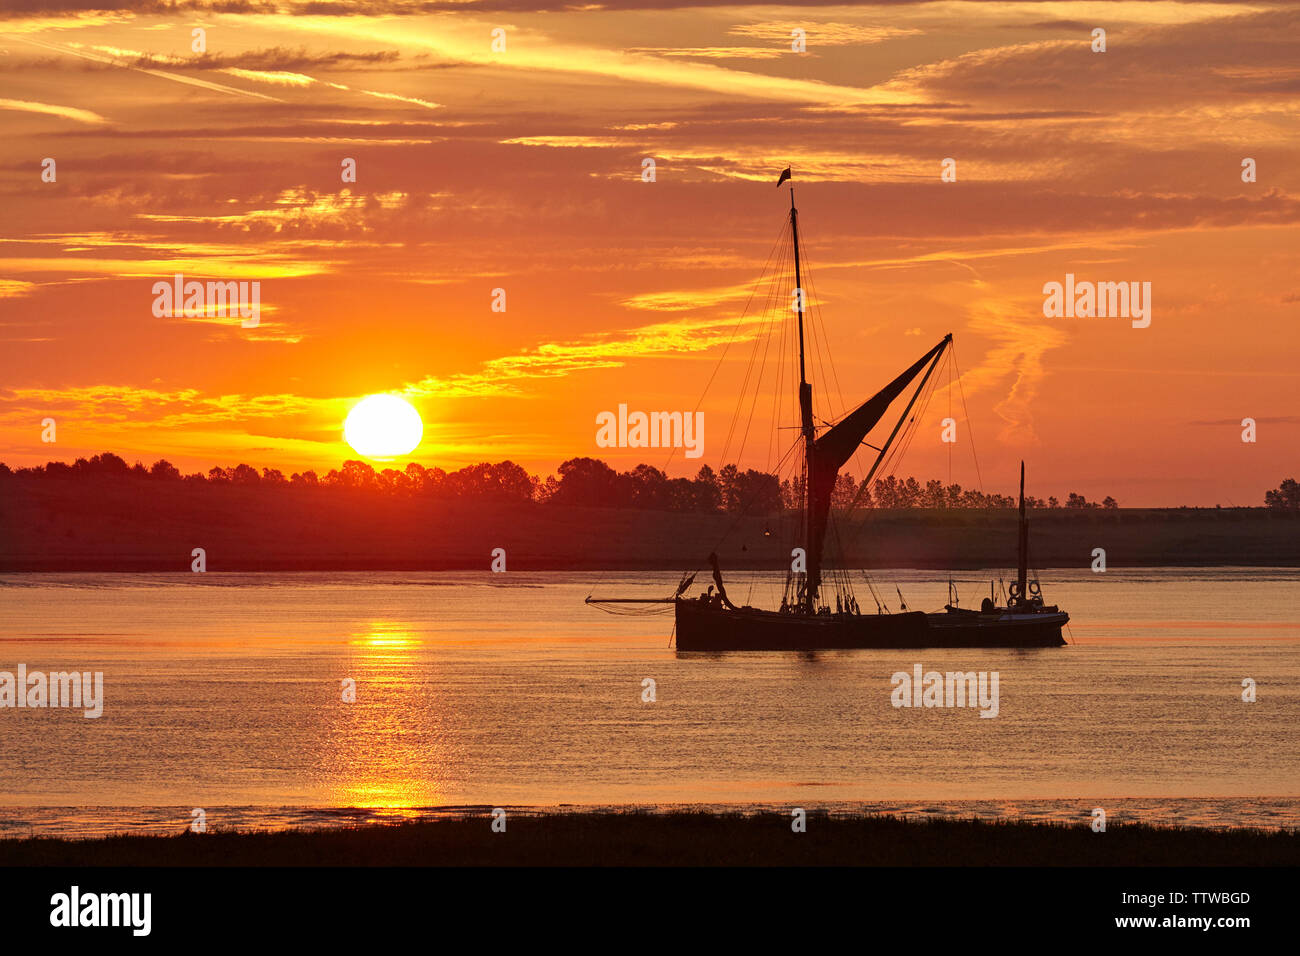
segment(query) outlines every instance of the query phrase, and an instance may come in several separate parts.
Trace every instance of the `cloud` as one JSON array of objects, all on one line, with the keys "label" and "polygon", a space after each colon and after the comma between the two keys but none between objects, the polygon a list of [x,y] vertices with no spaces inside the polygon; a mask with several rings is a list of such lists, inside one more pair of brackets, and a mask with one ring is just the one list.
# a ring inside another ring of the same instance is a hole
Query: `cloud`
[{"label": "cloud", "polygon": [[297,73],[285,71],[275,71],[253,70],[233,67],[223,68],[222,72],[245,79],[281,85],[300,87],[308,86],[318,81],[311,77]]},{"label": "cloud", "polygon": [[[1260,416],[1253,419],[1257,424],[1300,424],[1300,416],[1289,415],[1285,416]],[[1235,419],[1197,420],[1187,423],[1194,426],[1228,426],[1240,428],[1242,424],[1241,418]]]},{"label": "cloud", "polygon": [[402,192],[355,194],[345,187],[336,193],[320,193],[302,188],[281,191],[273,201],[272,206],[216,215],[190,214],[136,214],[137,219],[157,223],[207,224],[253,232],[316,232],[332,227],[348,227],[373,232],[376,226],[367,223],[367,215],[398,210],[410,204],[412,197]]},{"label": "cloud", "polygon": [[978,366],[963,373],[962,384],[966,398],[987,391],[1005,392],[992,409],[1003,423],[997,438],[1006,445],[1037,444],[1039,440],[1034,427],[1034,409],[1040,386],[1047,374],[1044,358],[1048,351],[1065,345],[1069,338],[1062,329],[1021,317],[1034,314],[1021,305],[1001,299],[987,298],[971,304],[969,330],[993,340],[993,344]]},{"label": "cloud", "polygon": [[[22,36],[18,39],[41,48],[103,64],[116,65],[162,79],[225,94],[273,101],[277,98],[258,93],[162,70],[133,66],[130,62],[122,61],[114,54],[104,55],[90,52],[80,43],[59,44],[39,41],[27,36]],[[122,51],[133,55],[136,51]]]},{"label": "cloud", "polygon": [[0,98],[0,109],[5,109],[53,115],[83,123],[94,125],[104,124],[108,121],[103,117],[91,111],[73,107],[35,102]]},{"label": "cloud", "polygon": [[640,310],[672,312],[693,310],[719,305],[725,302],[745,300],[753,291],[753,284],[745,284],[708,290],[692,289],[642,293],[625,298],[620,301],[621,306]]},{"label": "cloud", "polygon": [[321,401],[290,394],[251,396],[236,394],[205,396],[197,389],[162,390],[126,385],[101,384],[66,388],[16,388],[0,392],[0,421],[14,422],[41,410],[113,424],[122,428],[146,429],[173,428],[306,413],[321,408]]},{"label": "cloud", "polygon": [[30,295],[36,287],[35,283],[17,280],[0,278],[0,298],[16,298]]},{"label": "cloud", "polygon": [[581,340],[559,343],[544,343],[528,351],[487,360],[479,371],[442,377],[427,377],[406,387],[403,393],[410,397],[487,397],[524,394],[518,385],[529,380],[561,378],[578,372],[621,367],[633,359],[682,355],[707,351],[715,346],[752,337],[746,332],[740,332],[741,326],[757,326],[766,321],[765,316],[741,320],[688,320],[660,323],[614,333],[593,334]]},{"label": "cloud", "polygon": [[922,35],[923,31],[916,28],[893,27],[870,23],[819,22],[802,19],[783,21],[762,21],[732,26],[728,31],[730,35],[767,40],[783,46],[784,50],[789,51],[793,32],[800,29],[806,34],[809,51],[819,46],[837,46],[874,44],[905,37]]}]

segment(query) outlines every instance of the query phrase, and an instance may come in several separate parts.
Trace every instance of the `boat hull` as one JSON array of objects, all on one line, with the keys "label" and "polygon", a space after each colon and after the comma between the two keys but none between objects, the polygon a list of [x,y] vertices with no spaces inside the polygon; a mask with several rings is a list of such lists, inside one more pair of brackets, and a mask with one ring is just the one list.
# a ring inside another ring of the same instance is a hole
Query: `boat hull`
[{"label": "boat hull", "polygon": [[866,615],[799,615],[748,608],[731,609],[696,600],[675,601],[676,641],[678,651],[743,651],[895,648],[990,647],[1027,648],[1065,645],[1060,630],[1069,619],[1067,614],[927,614],[920,612]]}]

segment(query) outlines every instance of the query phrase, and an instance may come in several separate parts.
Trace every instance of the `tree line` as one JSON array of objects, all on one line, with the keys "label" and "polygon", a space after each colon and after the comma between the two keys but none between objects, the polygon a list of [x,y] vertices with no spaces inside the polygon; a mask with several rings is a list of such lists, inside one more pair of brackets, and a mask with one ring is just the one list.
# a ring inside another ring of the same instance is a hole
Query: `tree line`
[{"label": "tree line", "polygon": [[[781,479],[776,475],[728,464],[716,472],[705,464],[693,478],[674,478],[646,463],[620,473],[599,458],[575,457],[558,465],[557,473],[541,479],[512,461],[473,464],[452,472],[411,462],[403,469],[385,468],[378,470],[366,462],[350,460],[322,475],[310,470],[285,475],[281,470],[241,464],[230,467],[213,467],[206,473],[185,474],[165,459],[147,467],[139,461],[132,465],[110,451],[88,458],[13,469],[0,462],[0,480],[133,480],[208,485],[233,485],[266,488],[328,488],[378,494],[652,510],[703,513],[767,514],[799,508],[802,478]],[[981,509],[1017,507],[1015,496],[988,493],[934,480],[922,484],[913,477],[882,476],[865,488],[850,474],[841,474],[832,492],[832,506],[890,509]],[[1026,505],[1033,508],[1112,509],[1119,507],[1113,496],[1096,503],[1072,492],[1065,499],[1026,497]],[[1274,495],[1287,493],[1296,508],[1295,480],[1287,480],[1280,491],[1267,493],[1270,507]]]}]

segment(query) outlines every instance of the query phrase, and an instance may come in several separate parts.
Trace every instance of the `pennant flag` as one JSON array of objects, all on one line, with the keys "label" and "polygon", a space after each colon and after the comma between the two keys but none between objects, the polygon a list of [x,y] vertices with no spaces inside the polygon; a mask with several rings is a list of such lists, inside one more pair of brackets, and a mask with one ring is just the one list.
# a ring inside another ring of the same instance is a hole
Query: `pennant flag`
[{"label": "pennant flag", "polygon": [[791,178],[791,168],[787,167],[781,174],[776,185],[779,188],[783,183]]}]

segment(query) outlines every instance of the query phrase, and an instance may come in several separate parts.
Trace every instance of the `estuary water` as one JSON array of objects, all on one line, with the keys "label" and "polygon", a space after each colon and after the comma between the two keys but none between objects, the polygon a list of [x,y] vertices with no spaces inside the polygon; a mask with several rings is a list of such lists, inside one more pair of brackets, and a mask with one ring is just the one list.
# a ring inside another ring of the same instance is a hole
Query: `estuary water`
[{"label": "estuary water", "polygon": [[[0,672],[101,671],[103,716],[87,719],[81,709],[0,707],[0,836],[182,831],[201,807],[210,828],[320,826],[507,807],[821,808],[917,814],[1081,820],[1100,805],[1112,819],[1201,826],[1298,827],[1300,820],[1300,569],[1043,570],[1045,598],[1070,612],[1069,647],[1032,650],[954,650],[692,655],[673,649],[671,614],[608,615],[582,603],[586,596],[670,595],[678,576],[664,573],[568,573],[0,574]],[[893,707],[891,674],[926,670],[998,672],[998,716],[984,719],[977,708]],[[948,580],[934,571],[878,571],[871,578],[896,607],[895,585],[914,609],[940,609]],[[766,607],[779,602],[781,575],[761,572],[728,581],[731,596]],[[995,572],[962,572],[956,579],[963,604],[977,605]],[[1255,701],[1242,700],[1246,679],[1255,682]]]}]

